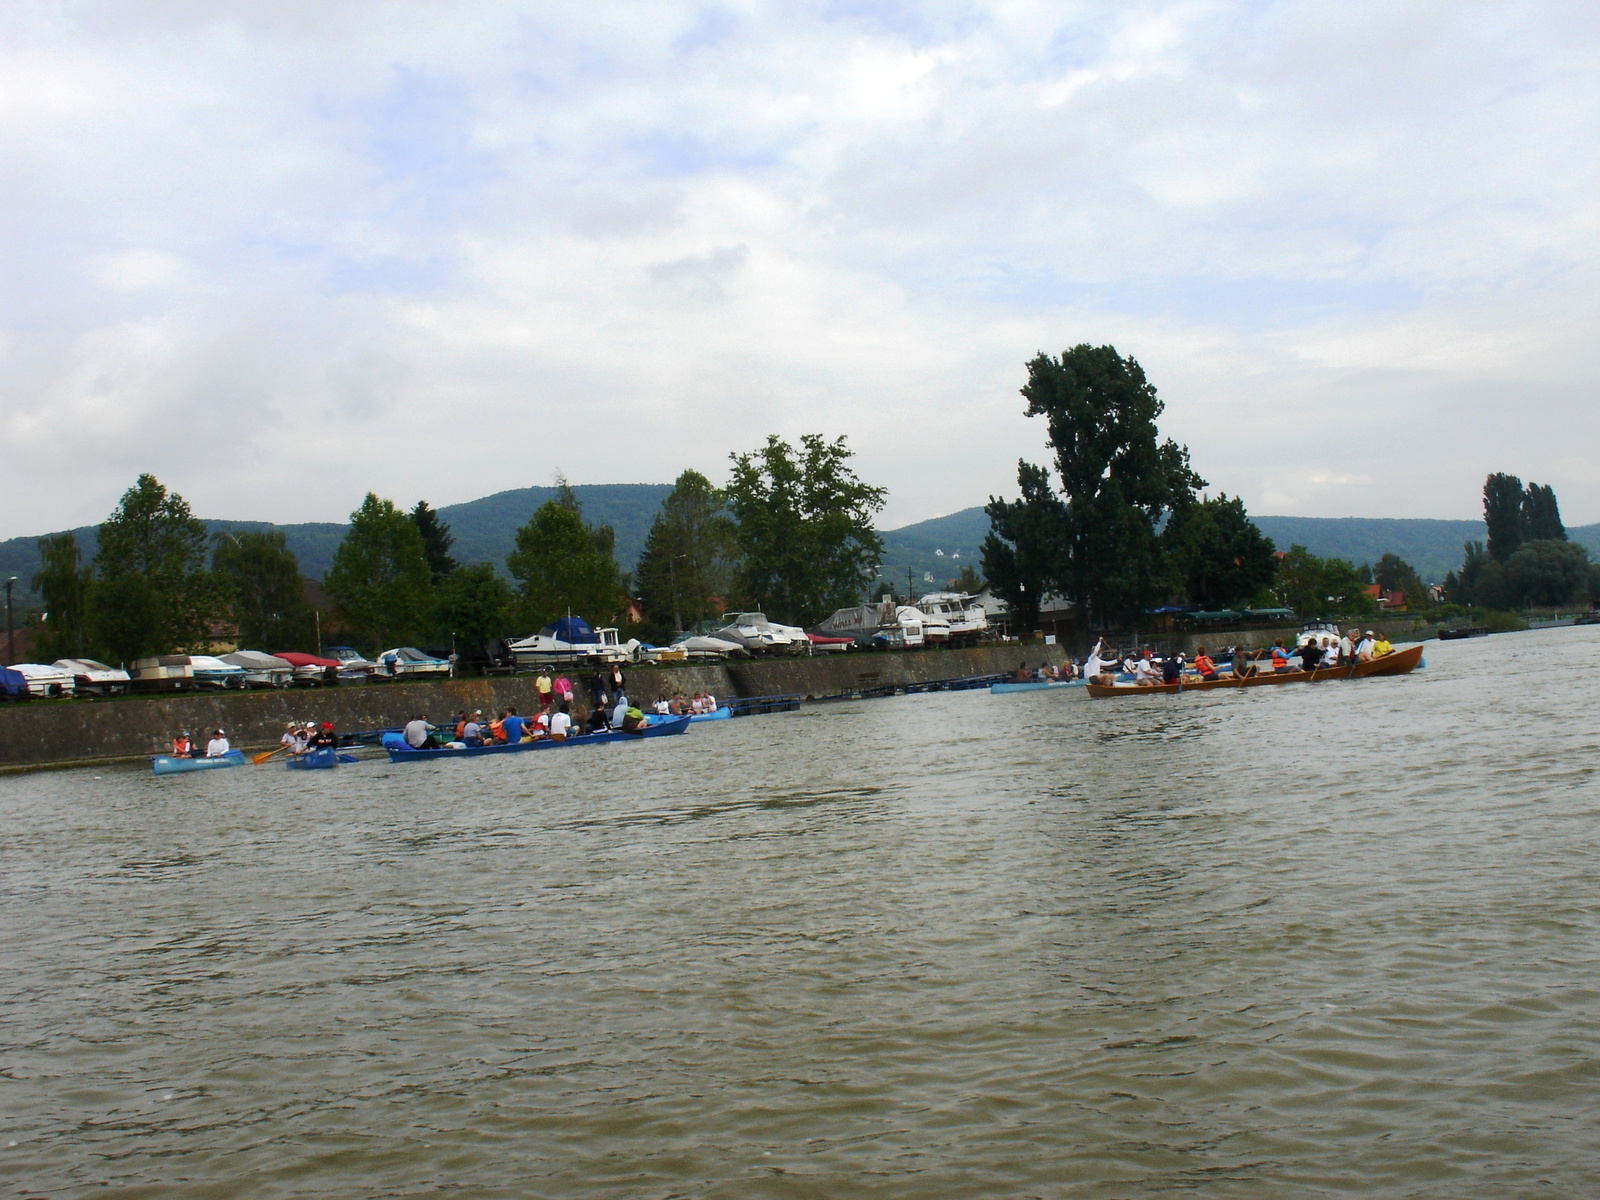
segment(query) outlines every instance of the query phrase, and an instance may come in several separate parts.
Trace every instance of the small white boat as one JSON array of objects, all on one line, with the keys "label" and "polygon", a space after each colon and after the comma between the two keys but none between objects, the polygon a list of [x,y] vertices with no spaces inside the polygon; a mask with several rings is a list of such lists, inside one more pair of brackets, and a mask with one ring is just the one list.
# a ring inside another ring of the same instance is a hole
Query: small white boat
[{"label": "small white boat", "polygon": [[190,655],[189,659],[196,688],[211,690],[242,690],[246,685],[244,668],[213,656],[205,655]]},{"label": "small white boat", "polygon": [[26,678],[29,694],[36,697],[70,697],[74,695],[76,687],[74,676],[54,665],[30,663],[12,663],[10,669]]},{"label": "small white boat", "polygon": [[346,646],[331,646],[326,648],[326,656],[340,663],[340,678],[342,683],[351,682],[355,676],[379,677],[387,674],[379,663],[367,659],[352,647]]},{"label": "small white boat", "polygon": [[188,655],[163,655],[136,659],[130,671],[130,682],[132,691],[173,691],[192,690],[194,686],[194,672]]},{"label": "small white boat", "polygon": [[837,610],[825,620],[812,628],[810,632],[827,638],[850,637],[858,646],[867,647],[879,646],[900,639],[900,626],[892,599],[886,596],[881,604],[858,605]]},{"label": "small white boat", "polygon": [[692,636],[672,644],[670,650],[683,652],[688,659],[721,659],[729,657],[745,656],[749,653],[742,645],[724,639],[707,636]]},{"label": "small white boat", "polygon": [[80,659],[58,659],[52,666],[73,676],[77,695],[102,695],[109,696],[125,694],[130,688],[130,675],[125,671],[94,660]]},{"label": "small white boat", "polygon": [[803,629],[770,621],[763,612],[743,612],[724,615],[722,627],[707,631],[711,637],[736,643],[752,653],[803,653],[809,651],[810,645]]},{"label": "small white boat", "polygon": [[[413,647],[399,647],[381,652],[377,659],[378,675],[396,679],[449,678],[453,673],[453,665],[449,660],[432,657]],[[344,673],[341,669],[341,680]]]},{"label": "small white boat", "polygon": [[295,669],[293,664],[284,659],[260,651],[241,650],[220,656],[222,661],[243,669],[246,686],[258,688],[287,688],[293,684]]}]

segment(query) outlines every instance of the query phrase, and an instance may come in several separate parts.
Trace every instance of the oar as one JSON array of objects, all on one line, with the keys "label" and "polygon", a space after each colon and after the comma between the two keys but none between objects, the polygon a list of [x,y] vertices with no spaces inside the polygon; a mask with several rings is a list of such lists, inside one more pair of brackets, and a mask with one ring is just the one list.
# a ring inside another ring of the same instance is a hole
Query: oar
[{"label": "oar", "polygon": [[278,748],[252,756],[252,764],[258,765],[264,762],[278,753],[288,749],[288,745],[280,745]]}]

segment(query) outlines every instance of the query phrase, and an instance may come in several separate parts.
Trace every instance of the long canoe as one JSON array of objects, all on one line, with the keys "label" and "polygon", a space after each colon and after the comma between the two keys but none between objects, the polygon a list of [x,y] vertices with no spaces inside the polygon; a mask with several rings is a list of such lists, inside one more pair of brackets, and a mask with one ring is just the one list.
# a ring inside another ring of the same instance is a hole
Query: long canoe
[{"label": "long canoe", "polygon": [[544,738],[516,743],[416,749],[406,744],[399,735],[385,733],[383,744],[391,762],[416,762],[447,758],[501,755],[586,745],[611,744],[635,739],[684,734],[691,722],[691,716],[665,717],[660,724],[649,725],[634,731],[611,730],[590,734],[570,736],[562,740]]},{"label": "long canoe", "polygon": [[[725,704],[710,712],[688,714],[691,723],[726,720],[731,719],[732,715],[731,708]],[[645,717],[647,723],[653,727],[675,719],[671,714],[647,713]]]},{"label": "long canoe", "polygon": [[1382,657],[1346,667],[1340,666],[1317,669],[1309,672],[1302,670],[1279,672],[1268,671],[1238,679],[1230,677],[1173,684],[1140,685],[1085,685],[1089,697],[1100,698],[1146,694],[1175,694],[1184,692],[1266,686],[1298,682],[1318,682],[1405,674],[1417,668],[1422,661],[1424,645],[1418,644]]},{"label": "long canoe", "polygon": [[242,766],[247,760],[241,750],[230,750],[227,754],[215,757],[185,757],[165,755],[152,757],[153,772],[156,776]]}]

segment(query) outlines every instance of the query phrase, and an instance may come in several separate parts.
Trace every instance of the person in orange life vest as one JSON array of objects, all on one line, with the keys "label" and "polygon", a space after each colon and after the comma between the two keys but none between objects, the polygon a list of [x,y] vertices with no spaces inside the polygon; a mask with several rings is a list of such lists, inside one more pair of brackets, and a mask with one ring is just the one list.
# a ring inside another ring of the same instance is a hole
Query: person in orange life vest
[{"label": "person in orange life vest", "polygon": [[1280,637],[1275,642],[1270,651],[1273,669],[1277,673],[1283,673],[1291,670],[1291,656],[1283,645],[1283,641]]},{"label": "person in orange life vest", "polygon": [[172,755],[179,757],[195,757],[195,748],[188,731],[184,729],[172,742]]},{"label": "person in orange life vest", "polygon": [[1214,661],[1208,656],[1204,646],[1199,646],[1193,664],[1196,671],[1203,680],[1213,681],[1218,678],[1217,670]]},{"label": "person in orange life vest", "polygon": [[504,743],[506,739],[504,724],[508,712],[502,711],[497,719],[490,721],[488,729],[493,740],[498,743]]}]

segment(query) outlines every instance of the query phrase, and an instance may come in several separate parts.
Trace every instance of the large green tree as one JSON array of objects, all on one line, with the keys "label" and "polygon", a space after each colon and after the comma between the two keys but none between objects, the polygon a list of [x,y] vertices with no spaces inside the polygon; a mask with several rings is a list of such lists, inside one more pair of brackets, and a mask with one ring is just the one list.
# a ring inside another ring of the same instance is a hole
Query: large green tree
[{"label": "large green tree", "polygon": [[214,572],[222,584],[231,615],[238,628],[240,646],[265,649],[293,649],[309,644],[312,634],[312,615],[304,595],[304,585],[296,556],[288,547],[283,531],[220,532],[214,536],[212,558]]},{"label": "large green tree", "polygon": [[450,526],[439,518],[437,511],[431,508],[426,501],[419,501],[409,513],[421,537],[433,584],[438,585],[457,569],[458,562],[449,554],[455,540]]},{"label": "large green tree", "polygon": [[1120,356],[1114,347],[1080,344],[1054,358],[1040,352],[1028,365],[1028,380],[1021,392],[1028,402],[1027,415],[1045,417],[1060,482],[1063,548],[1056,574],[1059,590],[1076,605],[1084,623],[1136,620],[1143,609],[1159,600],[1172,584],[1172,571],[1159,534],[1162,525],[1195,500],[1195,492],[1206,484],[1190,467],[1188,451],[1171,440],[1158,440],[1157,420],[1164,407],[1136,360]]},{"label": "large green tree", "polygon": [[1392,552],[1386,552],[1372,570],[1373,580],[1386,592],[1403,592],[1409,609],[1420,609],[1428,604],[1428,591],[1417,572],[1403,558]]},{"label": "large green tree", "polygon": [[207,640],[208,622],[222,613],[220,590],[206,566],[207,534],[203,523],[194,517],[182,496],[169,492],[152,474],[142,474],[99,529],[92,605],[97,617],[98,642],[111,656],[125,661],[148,655],[201,648]]},{"label": "large green tree", "polygon": [[513,591],[491,563],[477,563],[455,569],[440,585],[438,591],[438,618],[440,631],[471,657],[493,639],[504,636],[509,630]]},{"label": "large green tree", "polygon": [[1274,545],[1250,519],[1240,498],[1223,495],[1178,507],[1161,534],[1178,574],[1178,580],[1190,601],[1208,610],[1224,609],[1245,603],[1272,584],[1277,564]]},{"label": "large green tree", "polygon": [[392,502],[368,492],[360,508],[351,514],[350,529],[336,551],[323,583],[339,603],[348,622],[377,650],[422,637],[432,624],[434,601],[431,575],[418,525]]},{"label": "large green tree", "polygon": [[82,553],[71,531],[43,537],[38,540],[41,568],[30,583],[43,602],[45,635],[38,647],[38,655],[44,662],[66,657],[83,657],[94,652],[90,639],[94,619],[90,609],[93,579],[91,570],[82,562]]},{"label": "large green tree", "polygon": [[816,433],[801,436],[799,448],[772,434],[761,449],[731,456],[733,465],[726,495],[737,526],[737,541],[741,559],[735,578],[739,601],[764,611],[775,620],[807,626],[819,621],[838,608],[859,603],[863,587],[872,580],[884,547],[872,524],[887,495],[885,489],[863,483],[848,464],[852,455],[843,436],[831,442]]},{"label": "large green tree", "polygon": [[1357,568],[1346,560],[1316,556],[1297,543],[1278,561],[1277,574],[1273,586],[1281,602],[1304,618],[1324,618],[1370,614],[1377,608],[1375,602],[1369,594]]},{"label": "large green tree", "polygon": [[1587,550],[1581,545],[1563,539],[1526,540],[1505,563],[1506,578],[1517,604],[1550,607],[1579,603],[1587,591],[1589,568]]},{"label": "large green tree", "polygon": [[714,614],[716,599],[728,596],[737,559],[736,529],[724,498],[705,476],[688,469],[679,476],[654,521],[636,570],[637,590],[652,632],[675,634]]},{"label": "large green tree", "polygon": [[1065,507],[1052,487],[1048,469],[1019,460],[1018,469],[1019,500],[1012,502],[991,496],[984,510],[991,524],[981,548],[984,572],[994,594],[1007,602],[1013,632],[1026,636],[1035,629],[1044,595],[1060,586],[1060,568],[1065,556]]},{"label": "large green tree", "polygon": [[1529,482],[1522,499],[1521,516],[1522,536],[1524,541],[1567,541],[1567,535],[1560,515],[1558,503],[1552,487]]},{"label": "large green tree", "polygon": [[571,613],[596,625],[606,623],[617,613],[624,600],[623,581],[614,557],[615,533],[608,524],[591,529],[582,518],[581,504],[562,480],[558,496],[542,504],[529,521],[517,530],[514,549],[507,559],[507,568],[520,585],[517,604],[519,620],[537,629]]}]

